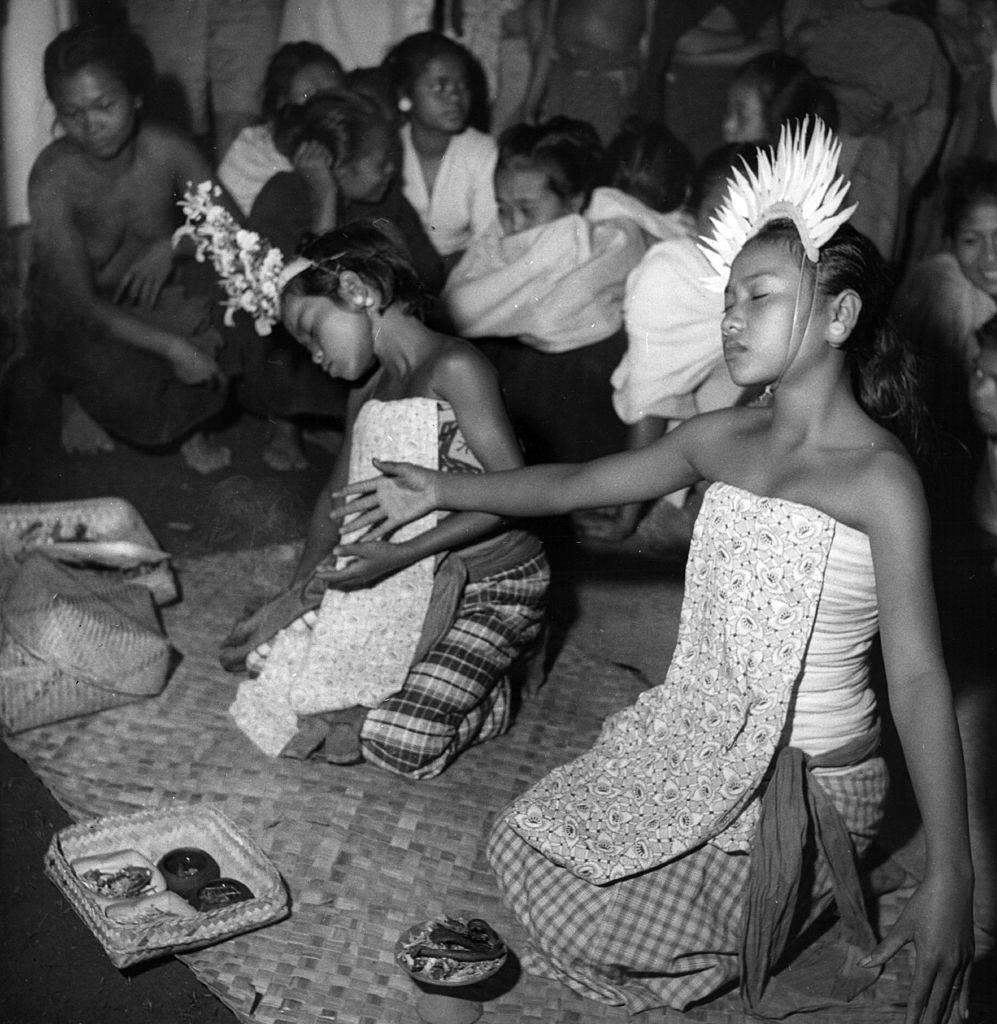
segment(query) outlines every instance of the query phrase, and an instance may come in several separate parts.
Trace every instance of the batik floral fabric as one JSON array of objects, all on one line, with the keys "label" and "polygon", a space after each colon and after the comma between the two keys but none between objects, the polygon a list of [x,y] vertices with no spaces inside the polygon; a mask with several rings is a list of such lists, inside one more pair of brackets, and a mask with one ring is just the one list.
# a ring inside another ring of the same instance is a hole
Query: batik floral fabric
[{"label": "batik floral fabric", "polygon": [[686,571],[685,594],[676,648],[665,683],[644,693],[633,706],[608,719],[594,748],[574,761],[553,771],[513,804],[505,815],[510,826],[531,846],[580,877],[600,885],[662,865],[709,841],[725,851],[747,850],[757,821],[757,790],[779,744],[814,623],[836,522],[821,511],[786,500],[760,497],[733,486],[715,483],[707,491],[694,533]]}]

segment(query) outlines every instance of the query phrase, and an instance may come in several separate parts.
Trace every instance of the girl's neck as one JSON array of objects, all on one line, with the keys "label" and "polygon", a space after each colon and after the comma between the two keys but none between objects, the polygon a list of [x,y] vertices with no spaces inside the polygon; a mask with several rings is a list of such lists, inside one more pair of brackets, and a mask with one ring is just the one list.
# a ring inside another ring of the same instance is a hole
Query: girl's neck
[{"label": "girl's neck", "polygon": [[373,349],[381,368],[378,377],[376,396],[398,398],[421,396],[421,391],[412,387],[420,376],[419,371],[434,352],[436,345],[436,335],[416,317],[402,312],[394,305],[373,319]]},{"label": "girl's neck", "polygon": [[453,136],[447,132],[428,128],[414,121],[409,123],[413,146],[419,156],[424,159],[441,159],[445,153]]},{"label": "girl's neck", "polygon": [[772,406],[772,432],[790,439],[795,445],[821,444],[848,445],[848,438],[842,436],[841,428],[850,418],[850,414],[860,410],[851,386],[847,367],[843,359],[837,373],[809,373],[799,380],[792,375],[780,383],[773,393]]}]

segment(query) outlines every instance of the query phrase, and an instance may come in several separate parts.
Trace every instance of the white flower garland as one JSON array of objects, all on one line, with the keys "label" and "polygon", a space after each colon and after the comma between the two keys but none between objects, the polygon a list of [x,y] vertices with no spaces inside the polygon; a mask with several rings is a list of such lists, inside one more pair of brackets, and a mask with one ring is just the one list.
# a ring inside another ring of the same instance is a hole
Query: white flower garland
[{"label": "white flower garland", "polygon": [[183,236],[192,238],[196,244],[195,258],[201,263],[209,256],[226,292],[224,321],[227,326],[233,326],[236,311],[241,310],[253,317],[256,331],[261,336],[269,335],[280,316],[281,275],[284,268],[284,259],[281,250],[271,245],[257,233],[241,228],[227,210],[213,200],[221,194],[220,188],[209,179],[194,187],[191,182],[179,204],[185,216],[185,222],[172,236],[175,247]]}]

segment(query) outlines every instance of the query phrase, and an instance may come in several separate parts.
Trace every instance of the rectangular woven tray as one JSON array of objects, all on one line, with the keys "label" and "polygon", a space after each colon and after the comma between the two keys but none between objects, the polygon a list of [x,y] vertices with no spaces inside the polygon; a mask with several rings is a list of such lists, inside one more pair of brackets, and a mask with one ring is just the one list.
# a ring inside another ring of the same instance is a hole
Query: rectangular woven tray
[{"label": "rectangular woven tray", "polygon": [[[27,550],[58,541],[130,541],[149,548],[159,548],[158,544],[137,510],[126,500],[115,496],[75,501],[34,503],[0,504],[0,584],[16,567],[16,559]],[[167,604],[175,600],[178,594],[174,573],[168,562],[164,561],[130,575],[130,582],[140,583],[149,589],[158,604]]]},{"label": "rectangular woven tray", "polygon": [[[68,827],[55,834],[45,856],[45,873],[59,888],[102,945],[113,963],[120,968],[141,961],[203,947],[283,919],[289,912],[287,890],[279,872],[263,851],[224,814],[210,805],[199,804],[164,808],[98,819]],[[197,914],[196,918],[170,919],[141,923],[121,923],[109,919],[93,893],[77,877],[70,864],[81,857],[129,849],[139,850],[154,864],[169,850],[185,846],[202,848],[218,862],[223,877],[233,877],[245,883],[255,895],[253,899]]]}]

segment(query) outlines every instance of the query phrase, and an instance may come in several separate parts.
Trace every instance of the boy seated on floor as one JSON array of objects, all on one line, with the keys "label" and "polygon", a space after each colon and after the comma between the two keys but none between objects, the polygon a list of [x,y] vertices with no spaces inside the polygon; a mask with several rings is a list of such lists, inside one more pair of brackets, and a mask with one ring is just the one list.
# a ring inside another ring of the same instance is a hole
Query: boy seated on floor
[{"label": "boy seated on floor", "polygon": [[47,383],[63,395],[62,443],[68,452],[95,453],[113,449],[112,437],[149,450],[178,446],[187,464],[203,474],[228,466],[231,454],[204,431],[226,404],[228,377],[243,370],[238,331],[218,329],[218,295],[211,271],[189,259],[176,259],[170,236],[177,224],[177,202],[190,182],[199,183],[213,176],[208,163],[191,141],[168,128],[141,119],[143,100],[153,76],[152,58],[142,38],[124,27],[78,25],[58,35],[44,53],[45,86],[65,135],[48,145],[35,162],[28,186],[35,259],[29,284],[30,353]]}]

